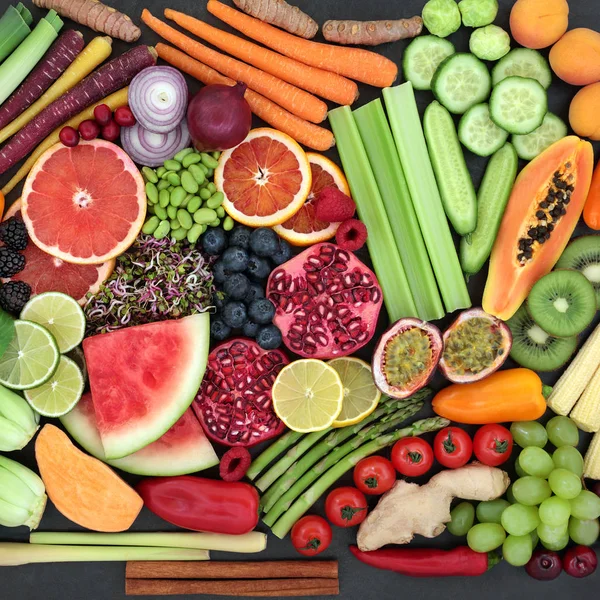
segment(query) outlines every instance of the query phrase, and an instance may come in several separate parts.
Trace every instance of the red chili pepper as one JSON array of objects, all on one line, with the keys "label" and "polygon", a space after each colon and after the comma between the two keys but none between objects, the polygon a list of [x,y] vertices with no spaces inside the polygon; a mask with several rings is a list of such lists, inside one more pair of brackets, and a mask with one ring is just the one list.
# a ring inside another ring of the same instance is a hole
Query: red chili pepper
[{"label": "red chili pepper", "polygon": [[259,513],[259,498],[257,490],[250,484],[238,482],[225,482],[190,476],[178,476],[143,480],[136,488],[148,508],[159,517],[177,526],[191,530],[236,535],[244,534],[253,530],[257,524]]},{"label": "red chili pepper", "polygon": [[349,546],[354,556],[364,563],[377,568],[394,571],[408,576],[417,577],[481,576],[498,562],[499,558],[494,554],[478,553],[465,546],[449,550],[422,548],[404,548],[386,549],[367,552],[362,552],[355,546]]}]

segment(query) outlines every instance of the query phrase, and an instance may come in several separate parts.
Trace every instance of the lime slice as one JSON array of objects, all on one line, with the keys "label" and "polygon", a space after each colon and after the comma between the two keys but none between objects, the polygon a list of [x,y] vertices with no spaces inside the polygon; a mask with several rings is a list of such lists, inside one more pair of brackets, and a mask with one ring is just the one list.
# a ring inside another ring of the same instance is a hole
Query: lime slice
[{"label": "lime slice", "polygon": [[327,363],[335,369],[341,379],[344,395],[341,412],[333,423],[333,427],[343,427],[356,424],[360,422],[375,410],[381,397],[381,393],[374,384],[371,368],[369,364],[357,358],[351,357],[343,357],[331,360]]},{"label": "lime slice", "polygon": [[288,428],[298,432],[320,431],[331,426],[341,411],[343,400],[343,389],[341,380],[335,369],[322,361],[313,359],[304,359],[293,362],[281,370],[272,388],[272,398],[275,412]]},{"label": "lime slice", "polygon": [[5,352],[0,359],[0,383],[11,389],[21,390],[35,388],[46,382],[56,370],[60,357],[58,346],[54,338],[45,328],[38,324],[29,321],[17,320],[15,324],[15,336]]},{"label": "lime slice", "polygon": [[31,407],[38,413],[47,417],[60,417],[71,411],[79,401],[84,391],[84,380],[80,369],[73,360],[65,356],[61,356],[58,367],[55,372],[47,382],[38,387],[25,391],[25,396]]},{"label": "lime slice", "polygon": [[35,296],[28,301],[21,313],[21,319],[37,323],[49,330],[57,342],[60,352],[64,354],[80,344],[84,337],[86,322],[85,316],[77,301],[65,294],[58,292],[47,292]]}]

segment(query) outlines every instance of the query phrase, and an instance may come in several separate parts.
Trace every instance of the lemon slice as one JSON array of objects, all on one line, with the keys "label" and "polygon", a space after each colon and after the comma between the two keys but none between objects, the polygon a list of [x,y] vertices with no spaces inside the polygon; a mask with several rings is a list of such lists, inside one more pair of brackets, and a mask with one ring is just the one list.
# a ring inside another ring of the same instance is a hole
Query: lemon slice
[{"label": "lemon slice", "polygon": [[341,380],[336,370],[322,361],[313,359],[302,359],[289,364],[281,370],[272,388],[272,394],[274,410],[279,417],[289,429],[299,432],[310,432],[323,430],[331,426],[341,411],[343,402],[343,388]]},{"label": "lemon slice", "polygon": [[340,377],[343,386],[344,396],[341,412],[333,423],[333,427],[343,427],[356,424],[360,422],[375,410],[381,397],[381,393],[374,384],[370,365],[361,359],[350,357],[343,357],[328,361],[328,365],[334,368]]}]

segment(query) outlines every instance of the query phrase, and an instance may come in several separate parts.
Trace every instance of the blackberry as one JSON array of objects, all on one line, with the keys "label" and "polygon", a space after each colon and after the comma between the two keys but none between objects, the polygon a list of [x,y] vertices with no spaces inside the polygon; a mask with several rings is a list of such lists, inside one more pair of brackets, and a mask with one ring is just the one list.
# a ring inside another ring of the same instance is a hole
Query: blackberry
[{"label": "blackberry", "polygon": [[247,277],[241,273],[234,273],[228,277],[224,283],[223,288],[226,294],[231,298],[235,300],[241,300],[247,295],[250,287],[250,283]]},{"label": "blackberry", "polygon": [[246,272],[250,278],[256,281],[260,281],[264,280],[269,276],[271,271],[271,267],[268,261],[264,258],[259,257],[254,255],[250,255],[247,267]]},{"label": "blackberry", "polygon": [[282,343],[282,336],[280,330],[274,325],[267,325],[260,329],[256,337],[256,341],[260,347],[266,350],[271,350],[279,348]]},{"label": "blackberry", "polygon": [[255,338],[260,328],[259,324],[249,321],[243,326],[243,335],[250,338]]},{"label": "blackberry", "polygon": [[248,227],[241,225],[237,225],[231,232],[229,238],[229,244],[232,246],[237,246],[246,249],[249,247],[252,230]]},{"label": "blackberry", "polygon": [[6,245],[15,250],[20,251],[24,250],[27,246],[29,240],[26,227],[23,221],[14,217],[12,217],[0,224],[0,241],[4,242]]},{"label": "blackberry", "polygon": [[202,247],[207,254],[213,256],[218,256],[224,251],[227,246],[227,237],[224,230],[218,227],[213,228],[209,228],[201,238]]},{"label": "blackberry", "polygon": [[225,324],[232,328],[242,328],[247,321],[247,313],[245,305],[239,301],[231,301],[226,304],[222,312],[222,317]]},{"label": "blackberry", "polygon": [[25,265],[25,257],[17,251],[7,247],[2,247],[0,250],[0,277],[7,278],[15,275],[24,269]]},{"label": "blackberry", "polygon": [[210,332],[213,339],[217,341],[223,341],[228,338],[231,333],[231,329],[224,321],[220,319],[214,319],[211,323],[211,328]]},{"label": "blackberry", "polygon": [[270,257],[277,253],[279,249],[279,237],[271,228],[262,227],[253,231],[250,237],[250,248],[255,254],[261,257]]},{"label": "blackberry", "polygon": [[248,292],[244,298],[244,303],[248,304],[252,303],[254,300],[265,297],[265,293],[263,287],[256,283],[251,283]]},{"label": "blackberry", "polygon": [[10,281],[0,287],[0,307],[4,310],[11,313],[18,314],[29,300],[31,296],[31,287],[27,283],[20,281]]},{"label": "blackberry", "polygon": [[231,246],[225,250],[221,256],[221,259],[224,263],[226,269],[233,273],[241,273],[245,271],[248,265],[249,259],[247,251],[243,248],[235,246]]},{"label": "blackberry", "polygon": [[254,322],[260,325],[265,325],[271,323],[275,314],[275,308],[271,301],[266,298],[262,298],[253,301],[248,308],[248,317]]},{"label": "blackberry", "polygon": [[277,252],[271,256],[271,260],[277,265],[281,265],[291,259],[292,255],[292,249],[288,242],[282,239],[279,239],[279,248]]}]

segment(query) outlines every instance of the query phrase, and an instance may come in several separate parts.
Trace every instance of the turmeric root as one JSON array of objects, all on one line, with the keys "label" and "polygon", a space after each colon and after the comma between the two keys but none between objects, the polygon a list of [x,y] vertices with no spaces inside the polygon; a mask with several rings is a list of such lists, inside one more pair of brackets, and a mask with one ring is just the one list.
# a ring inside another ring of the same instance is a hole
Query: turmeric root
[{"label": "turmeric root", "polygon": [[308,39],[312,39],[318,31],[318,25],[315,20],[295,6],[289,4],[284,0],[233,0],[234,4],[242,11],[260,20],[278,27],[292,34]]},{"label": "turmeric root", "polygon": [[359,549],[363,551],[375,550],[387,544],[408,544],[416,534],[429,538],[437,537],[446,529],[446,524],[451,520],[450,507],[453,498],[483,501],[493,500],[503,495],[510,483],[508,475],[502,470],[477,463],[473,463],[461,468],[443,471],[431,478],[427,484],[422,486],[402,480],[397,481],[389,492],[383,495],[376,507],[359,527],[357,542]]},{"label": "turmeric root", "polygon": [[128,16],[104,4],[98,0],[33,0],[34,4],[40,8],[53,9],[60,15],[97,31],[126,42],[133,42],[139,39],[141,32],[140,28],[135,25]]},{"label": "turmeric root", "polygon": [[346,45],[366,45],[373,46],[402,39],[417,37],[422,32],[423,24],[421,17],[417,16],[408,19],[378,21],[328,20],[323,26],[323,34],[326,41]]}]

